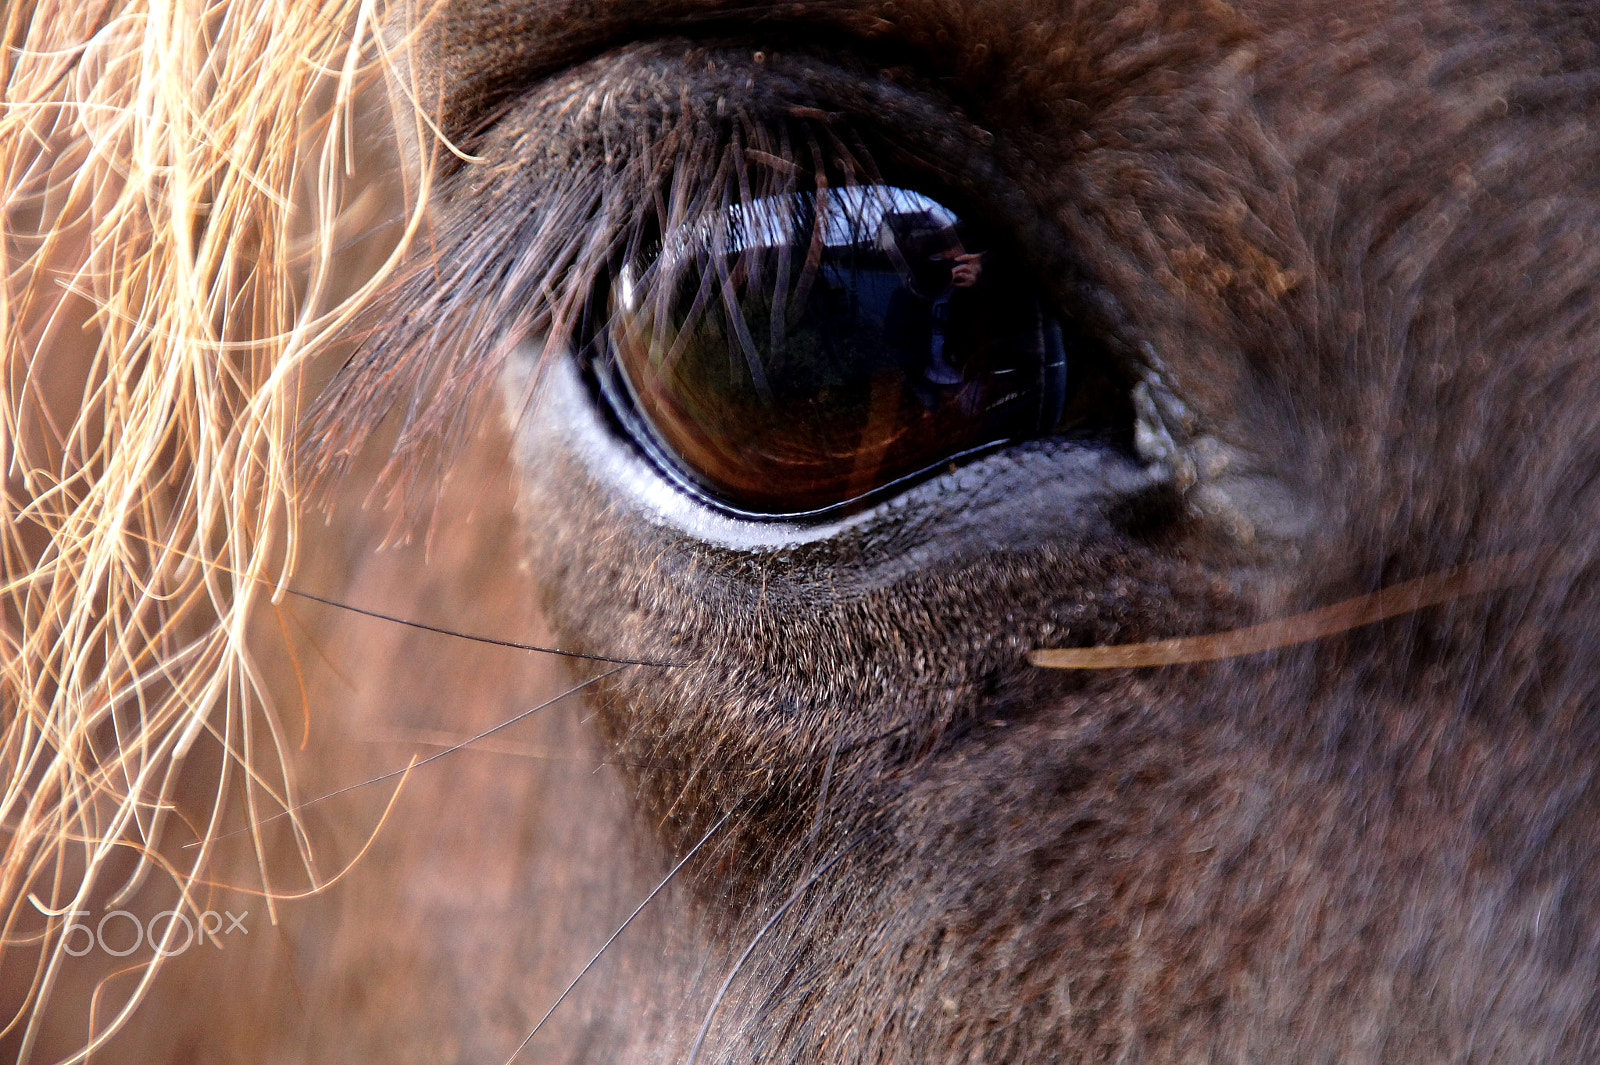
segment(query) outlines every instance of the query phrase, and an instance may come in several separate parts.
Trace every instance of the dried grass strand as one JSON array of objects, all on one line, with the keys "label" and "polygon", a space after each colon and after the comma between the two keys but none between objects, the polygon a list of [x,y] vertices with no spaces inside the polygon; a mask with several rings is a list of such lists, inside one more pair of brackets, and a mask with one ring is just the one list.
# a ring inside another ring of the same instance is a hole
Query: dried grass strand
[{"label": "dried grass strand", "polygon": [[1427,575],[1325,607],[1252,626],[1196,636],[1171,638],[1141,643],[1082,648],[1038,649],[1028,652],[1027,662],[1041,668],[1084,670],[1164,666],[1225,660],[1302,644],[1471,595],[1498,590],[1527,579],[1534,554],[1522,553],[1498,556]]}]

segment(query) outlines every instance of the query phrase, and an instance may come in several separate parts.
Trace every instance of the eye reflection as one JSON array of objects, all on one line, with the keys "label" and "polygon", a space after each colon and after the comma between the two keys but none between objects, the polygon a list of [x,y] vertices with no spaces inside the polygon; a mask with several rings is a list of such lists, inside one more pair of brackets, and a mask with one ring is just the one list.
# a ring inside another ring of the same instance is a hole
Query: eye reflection
[{"label": "eye reflection", "polygon": [[914,191],[888,186],[859,186],[753,199],[668,230],[657,243],[621,267],[611,284],[607,320],[595,367],[611,403],[636,439],[680,482],[738,511],[792,516],[846,507],[989,445],[1059,432],[1082,420],[1084,401],[1069,402],[1069,383],[1082,392],[1082,372],[1070,372],[1060,324],[1041,310],[1034,284],[1013,257],[946,207]]}]

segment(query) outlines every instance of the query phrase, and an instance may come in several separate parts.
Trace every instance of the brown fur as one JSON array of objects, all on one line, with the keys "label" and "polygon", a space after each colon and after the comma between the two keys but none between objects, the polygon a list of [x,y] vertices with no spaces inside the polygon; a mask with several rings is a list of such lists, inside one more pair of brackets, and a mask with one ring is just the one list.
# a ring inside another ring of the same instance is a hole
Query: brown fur
[{"label": "brown fur", "polygon": [[[505,1060],[614,927],[699,840],[706,845],[603,958],[518,1061],[668,1061],[698,1061],[1589,1062],[1600,1043],[1600,843],[1594,554],[1600,547],[1597,339],[1596,26],[1586,8],[1556,3],[1148,4],[839,3],[506,3],[438,11],[413,69],[449,138],[479,161],[441,164],[432,227],[359,350],[316,401],[306,423],[334,520],[303,532],[296,586],[447,626],[674,664],[627,667],[508,738],[418,769],[350,877],[252,927],[251,939],[173,961],[105,1056],[129,1060]],[[1029,258],[1051,298],[1091,324],[1149,392],[1172,442],[1155,483],[1036,444],[929,484],[836,536],[776,548],[705,541],[643,507],[571,430],[573,390],[530,399],[530,335],[558,359],[579,301],[659,182],[726,149],[734,130],[817,144],[990,213]],[[292,601],[286,637],[263,611],[255,645],[285,707],[304,697],[311,740],[289,759],[304,797],[387,771],[422,731],[468,737],[601,668],[554,665]],[[1315,641],[1214,663],[1072,675],[1030,667],[1027,651],[1211,632],[1310,609],[1478,559],[1521,559],[1511,585]],[[380,819],[386,796],[357,793],[303,813],[319,870],[343,865]],[[376,552],[393,519],[360,509],[385,467],[439,494],[429,540]],[[82,1043],[104,960],[73,970],[49,1006],[40,1059]],[[216,878],[244,882],[254,861],[247,836],[221,840]],[[268,872],[291,864],[297,843],[280,823],[263,842]],[[487,387],[504,378],[511,416],[501,425]],[[192,815],[210,800],[200,784],[178,804]],[[456,463],[441,489],[431,458]]]}]

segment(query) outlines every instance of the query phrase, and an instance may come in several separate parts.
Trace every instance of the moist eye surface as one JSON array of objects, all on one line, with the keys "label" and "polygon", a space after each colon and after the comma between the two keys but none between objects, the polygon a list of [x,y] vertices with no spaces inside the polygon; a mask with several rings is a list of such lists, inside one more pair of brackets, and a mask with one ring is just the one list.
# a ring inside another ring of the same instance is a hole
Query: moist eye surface
[{"label": "moist eye surface", "polygon": [[603,393],[627,431],[671,478],[731,510],[784,517],[848,509],[951,462],[1011,441],[1109,426],[1120,407],[1055,317],[1042,308],[1035,281],[1003,244],[930,197],[903,187],[874,184],[812,189],[736,202],[671,228],[629,256],[611,278],[591,365]]}]

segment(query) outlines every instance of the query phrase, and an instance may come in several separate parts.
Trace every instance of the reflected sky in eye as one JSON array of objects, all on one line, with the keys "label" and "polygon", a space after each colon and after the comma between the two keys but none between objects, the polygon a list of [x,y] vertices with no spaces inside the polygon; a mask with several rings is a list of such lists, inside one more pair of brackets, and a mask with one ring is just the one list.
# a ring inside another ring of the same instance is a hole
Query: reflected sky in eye
[{"label": "reflected sky in eye", "polygon": [[[676,269],[684,257],[712,251],[723,255],[809,243],[796,233],[797,216],[794,197],[773,196],[731,204],[712,215],[674,227],[663,240],[657,267],[668,271]],[[816,214],[821,245],[834,250],[878,242],[886,216],[919,216],[931,219],[937,227],[954,230],[959,218],[942,204],[915,191],[891,186],[842,186],[800,196],[819,205]],[[624,267],[618,279],[620,297],[626,305],[633,306],[638,279],[631,263]]]},{"label": "reflected sky in eye", "polygon": [[[885,216],[900,214],[927,214],[942,228],[954,228],[957,216],[943,205],[915,191],[889,186],[847,186],[828,190],[817,196],[821,226],[821,243],[830,249],[876,241]],[[772,247],[796,243],[794,228],[795,213],[786,198],[768,197],[745,204],[731,205],[726,213],[728,251],[737,252],[749,248]],[[713,224],[725,221],[720,215]]]}]

